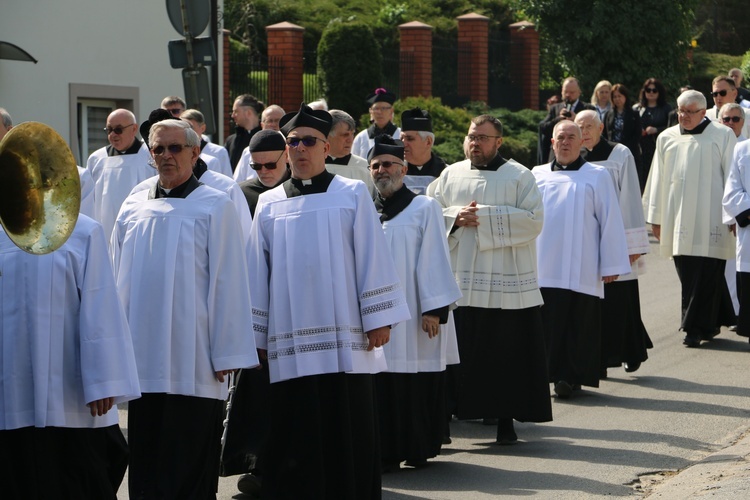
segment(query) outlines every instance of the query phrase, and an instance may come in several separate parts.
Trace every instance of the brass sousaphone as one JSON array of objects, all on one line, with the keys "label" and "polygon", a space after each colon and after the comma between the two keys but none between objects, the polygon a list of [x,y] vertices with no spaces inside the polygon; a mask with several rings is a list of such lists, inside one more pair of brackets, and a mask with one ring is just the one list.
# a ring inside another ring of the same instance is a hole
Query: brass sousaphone
[{"label": "brass sousaphone", "polygon": [[47,125],[36,122],[25,122],[12,128],[0,142],[0,221],[11,240],[20,248],[26,252],[39,255],[49,253],[63,245],[73,231],[78,217],[81,199],[80,180],[75,159],[68,145],[56,131]]}]

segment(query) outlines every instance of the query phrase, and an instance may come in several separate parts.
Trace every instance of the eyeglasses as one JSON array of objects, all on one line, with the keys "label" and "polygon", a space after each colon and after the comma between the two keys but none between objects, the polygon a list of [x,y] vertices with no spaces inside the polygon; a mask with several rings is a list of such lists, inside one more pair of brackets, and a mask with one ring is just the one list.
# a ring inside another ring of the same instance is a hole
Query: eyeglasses
[{"label": "eyeglasses", "polygon": [[727,95],[727,90],[723,90],[719,91],[711,92],[712,97],[715,98],[718,96],[722,96],[723,97]]},{"label": "eyeglasses", "polygon": [[659,92],[657,88],[653,88],[649,87],[650,88],[646,88],[645,91],[647,93],[657,93]]},{"label": "eyeglasses", "polygon": [[374,106],[370,108],[370,109],[375,112],[384,112],[392,109],[392,106],[384,106],[376,107]]},{"label": "eyeglasses", "polygon": [[125,126],[120,125],[116,126],[113,128],[109,126],[108,126],[103,129],[107,134],[108,135],[114,132],[117,135],[121,135],[127,128],[132,126],[136,124],[130,124],[128,125],[123,125]]},{"label": "eyeglasses", "polygon": [[381,167],[387,169],[395,165],[399,166],[403,166],[403,163],[388,161],[376,161],[370,164],[370,169],[373,170],[379,170]]},{"label": "eyeglasses", "polygon": [[272,162],[262,163],[250,163],[251,168],[256,171],[260,171],[264,166],[268,170],[273,170],[277,168],[277,165],[284,153],[284,151],[282,151],[280,156],[278,157],[276,161]]},{"label": "eyeglasses", "polygon": [[704,111],[704,108],[700,109],[694,110],[677,109],[677,113],[683,115],[694,115],[702,111]]},{"label": "eyeglasses", "polygon": [[164,146],[160,145],[150,149],[155,155],[159,156],[164,154],[165,150],[169,152],[170,154],[174,155],[178,154],[182,152],[184,148],[194,147],[193,146],[180,144],[169,144],[171,145]]},{"label": "eyeglasses", "polygon": [[307,136],[303,137],[289,137],[286,141],[287,145],[293,148],[297,148],[301,142],[305,147],[309,148],[313,147],[318,141],[325,142],[325,140],[317,138],[313,136]]},{"label": "eyeglasses", "polygon": [[739,123],[742,119],[741,117],[737,116],[730,116],[732,117],[727,116],[723,116],[722,118],[722,122],[725,123],[733,122],[734,123]]},{"label": "eyeglasses", "polygon": [[501,136],[476,135],[467,135],[466,138],[469,142],[474,142],[485,143],[491,139],[492,138],[500,138]]},{"label": "eyeglasses", "polygon": [[179,116],[184,110],[181,108],[167,108],[167,112],[168,111],[174,116]]}]

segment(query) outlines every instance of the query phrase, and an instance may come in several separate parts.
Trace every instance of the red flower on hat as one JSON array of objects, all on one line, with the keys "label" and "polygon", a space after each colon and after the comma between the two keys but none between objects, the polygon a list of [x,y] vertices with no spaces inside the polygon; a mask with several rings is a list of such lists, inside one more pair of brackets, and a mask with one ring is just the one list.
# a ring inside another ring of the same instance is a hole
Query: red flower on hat
[{"label": "red flower on hat", "polygon": [[375,94],[378,95],[387,93],[387,90],[384,88],[378,88],[375,90]]}]

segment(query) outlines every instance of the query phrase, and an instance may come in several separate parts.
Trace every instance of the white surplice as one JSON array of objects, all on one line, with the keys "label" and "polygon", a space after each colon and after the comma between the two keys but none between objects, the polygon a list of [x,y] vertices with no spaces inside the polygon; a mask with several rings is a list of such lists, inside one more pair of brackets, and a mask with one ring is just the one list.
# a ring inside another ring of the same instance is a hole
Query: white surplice
[{"label": "white surplice", "polygon": [[142,392],[177,394],[218,399],[226,399],[228,387],[216,379],[214,372],[256,366],[258,362],[251,326],[250,301],[243,238],[239,233],[239,221],[232,202],[225,194],[202,184],[185,198],[167,198],[149,199],[149,190],[136,192],[127,198],[118,217],[111,244],[117,285],[131,328]]},{"label": "white surplice", "polygon": [[116,407],[103,416],[92,417],[86,403],[113,396],[118,403],[141,397],[129,327],[117,294],[106,242],[101,224],[81,214],[69,239],[57,251],[44,255],[31,255],[17,248],[0,227],[0,384],[0,431],[32,426],[41,427],[93,428],[118,424],[118,413]]},{"label": "white surplice", "polygon": [[733,256],[735,248],[735,239],[723,219],[721,202],[732,159],[736,138],[732,130],[727,127],[711,122],[701,134],[680,134],[680,125],[669,128],[657,137],[656,149],[644,193],[643,200],[646,222],[661,225],[660,254],[668,258],[675,255],[702,256],[725,260]]},{"label": "white surplice", "polygon": [[604,298],[602,276],[624,275],[631,272],[625,231],[617,197],[610,175],[604,168],[585,163],[578,170],[566,171],[553,171],[550,163],[534,167],[532,172],[543,197],[545,218],[544,227],[536,242],[538,257],[539,283],[541,287],[565,289],[584,294]]},{"label": "white surplice", "polygon": [[[736,223],[736,218],[744,214],[750,213],[750,141],[745,141],[736,145],[723,197],[723,205],[726,215],[724,222],[728,224]],[[736,260],[736,269],[740,272],[750,272],[750,226],[743,227],[737,224]]]},{"label": "white surplice", "polygon": [[101,223],[109,242],[111,233],[122,203],[129,194],[133,187],[156,174],[156,169],[149,164],[150,154],[147,146],[143,144],[136,154],[108,156],[106,147],[96,151],[89,156],[86,167],[91,173],[94,183],[94,214],[93,218]]},{"label": "white surplice", "polygon": [[411,316],[371,198],[362,182],[334,176],[326,192],[288,198],[283,184],[261,195],[256,210],[248,252],[253,308],[253,327],[258,348],[267,349],[271,382],[326,373],[378,373],[387,368],[381,347],[367,352],[367,331],[406,320]]},{"label": "white surplice", "polygon": [[[537,281],[535,240],[542,229],[544,208],[534,177],[526,167],[512,160],[507,161],[495,171],[472,169],[470,161],[466,160],[447,167],[428,189],[442,207],[455,278],[463,295],[457,305],[488,308],[521,309],[539,305],[543,302]],[[452,231],[456,218],[463,207],[477,199],[479,227],[460,227]]]},{"label": "white surplice", "polygon": [[[650,245],[643,212],[639,182],[634,158],[628,147],[621,144],[616,144],[607,160],[590,162],[593,164],[606,168],[613,180],[616,194],[618,198],[626,237],[629,255],[645,254],[650,252]],[[639,259],[631,265],[632,270],[629,274],[618,277],[618,281],[623,281],[637,279],[638,275],[642,273],[643,269],[640,265],[644,260]]]},{"label": "white surplice", "polygon": [[77,166],[81,187],[81,196],[80,213],[93,218],[95,206],[94,197],[94,183],[89,170],[83,167]]},{"label": "white surplice", "polygon": [[325,169],[331,173],[351,179],[359,180],[365,183],[370,193],[375,194],[375,187],[369,169],[369,163],[363,158],[352,154],[347,165],[342,165],[327,163]]},{"label": "white surplice", "polygon": [[257,177],[257,172],[251,168],[252,159],[248,146],[242,152],[239,160],[237,164],[232,178],[238,183]]},{"label": "white surplice", "polygon": [[[199,182],[225,193],[229,196],[237,212],[244,241],[246,245],[249,238],[252,223],[252,218],[247,201],[240,187],[232,178],[214,171],[206,170],[200,178]],[[131,190],[131,194],[143,190],[150,190],[158,183],[158,175],[144,181]]]},{"label": "white surplice", "polygon": [[201,151],[201,157],[210,156],[216,158],[218,163],[214,168],[215,171],[224,175],[232,177],[232,170],[230,160],[227,149],[222,146],[209,142],[208,141]]},{"label": "white surplice", "polygon": [[445,236],[441,208],[435,200],[424,196],[416,196],[405,209],[392,219],[383,222],[383,228],[409,307],[412,318],[393,327],[390,340],[384,347],[389,372],[411,373],[422,372],[436,372],[445,370],[447,364],[458,364],[458,351],[455,328],[451,312],[449,316],[449,323],[441,325],[439,334],[431,339],[422,328],[422,313],[450,305],[460,299],[461,295],[450,266],[450,257]]}]

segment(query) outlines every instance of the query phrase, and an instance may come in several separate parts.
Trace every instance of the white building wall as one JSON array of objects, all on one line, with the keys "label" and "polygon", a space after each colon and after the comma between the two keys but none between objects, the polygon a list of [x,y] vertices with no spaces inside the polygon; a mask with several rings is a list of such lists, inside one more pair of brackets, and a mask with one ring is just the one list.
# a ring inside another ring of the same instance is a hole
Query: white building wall
[{"label": "white building wall", "polygon": [[[126,2],[110,0],[2,0],[0,11],[0,40],[15,44],[30,53],[39,63],[0,60],[0,107],[6,108],[16,124],[25,121],[39,121],[54,127],[72,146],[77,131],[70,128],[77,118],[70,113],[76,109],[69,97],[70,84],[106,85],[138,88],[138,95],[135,112],[140,124],[166,95],[184,95],[181,70],[170,68],[167,46],[168,40],[181,38],[169,22],[164,0],[131,0]],[[208,28],[203,36],[210,36]]]}]

